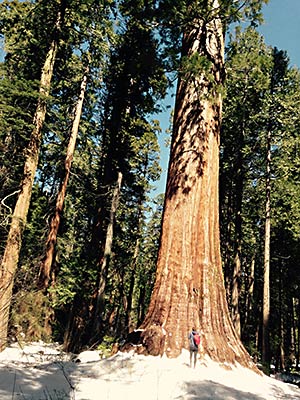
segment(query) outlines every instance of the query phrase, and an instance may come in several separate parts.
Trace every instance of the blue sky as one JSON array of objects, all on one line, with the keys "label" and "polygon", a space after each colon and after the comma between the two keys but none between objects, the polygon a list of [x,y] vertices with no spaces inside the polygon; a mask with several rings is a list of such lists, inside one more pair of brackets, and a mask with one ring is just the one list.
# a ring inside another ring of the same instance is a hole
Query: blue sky
[{"label": "blue sky", "polygon": [[[265,38],[266,44],[275,47],[275,46],[280,50],[286,50],[290,60],[290,66],[296,66],[300,68],[300,0],[269,0],[269,3],[263,7],[263,13],[265,22],[260,26],[258,30]],[[165,136],[162,132],[159,139],[161,147],[161,166],[163,170],[160,181],[154,185],[158,188],[152,194],[156,195],[165,191],[165,186],[169,154],[169,150],[164,146]],[[154,117],[159,120],[163,131],[169,127],[169,112],[164,112]],[[173,99],[168,98],[167,103],[173,105]]]},{"label": "blue sky", "polygon": [[300,0],[269,0],[268,4],[264,6],[263,11],[265,22],[258,30],[265,36],[265,41],[268,45],[275,46],[280,50],[286,50],[290,58],[292,67],[294,65],[300,67],[300,44],[299,40],[300,36]]}]

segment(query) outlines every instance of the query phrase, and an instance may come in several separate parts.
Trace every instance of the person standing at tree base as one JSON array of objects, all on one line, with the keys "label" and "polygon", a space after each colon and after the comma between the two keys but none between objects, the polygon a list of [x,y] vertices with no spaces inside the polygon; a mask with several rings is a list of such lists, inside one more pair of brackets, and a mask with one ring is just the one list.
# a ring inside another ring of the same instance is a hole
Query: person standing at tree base
[{"label": "person standing at tree base", "polygon": [[198,350],[198,347],[200,343],[200,335],[198,331],[194,328],[193,327],[188,337],[189,339],[190,361],[190,367],[192,367],[192,361],[194,365],[194,369],[196,366]]}]

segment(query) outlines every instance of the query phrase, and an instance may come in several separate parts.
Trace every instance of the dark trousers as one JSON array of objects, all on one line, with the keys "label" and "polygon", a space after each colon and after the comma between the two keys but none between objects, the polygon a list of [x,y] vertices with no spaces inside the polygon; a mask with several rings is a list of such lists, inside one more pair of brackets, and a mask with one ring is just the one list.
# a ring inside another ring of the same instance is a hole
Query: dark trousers
[{"label": "dark trousers", "polygon": [[197,356],[198,350],[190,350],[190,367],[192,367],[192,360],[194,363],[194,368],[195,368],[197,360]]}]

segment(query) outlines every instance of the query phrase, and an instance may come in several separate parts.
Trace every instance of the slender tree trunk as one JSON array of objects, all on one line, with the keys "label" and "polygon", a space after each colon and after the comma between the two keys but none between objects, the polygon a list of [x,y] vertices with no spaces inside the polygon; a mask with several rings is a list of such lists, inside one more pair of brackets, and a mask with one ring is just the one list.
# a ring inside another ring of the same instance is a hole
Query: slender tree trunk
[{"label": "slender tree trunk", "polygon": [[250,315],[252,308],[253,296],[254,290],[255,270],[255,257],[254,255],[251,261],[250,271],[250,275],[248,279],[246,293],[246,300],[245,315],[245,319],[243,328],[247,329],[247,327]]},{"label": "slender tree trunk", "polygon": [[[131,263],[130,270],[131,276],[129,282],[129,289],[126,300],[127,306],[125,310],[125,328],[127,334],[135,328],[132,325],[131,317],[133,302],[133,297],[134,289],[136,278],[136,273],[138,261],[140,246],[140,242],[142,226],[143,218],[143,202],[140,198],[137,207],[138,208],[137,212],[138,222],[137,236],[135,244],[134,252]],[[145,172],[144,176],[147,174]]]},{"label": "slender tree trunk", "polygon": [[[40,289],[44,289],[48,287],[51,276],[51,269],[55,252],[59,227],[64,204],[69,177],[76,144],[83,105],[87,82],[88,68],[82,80],[79,97],[75,107],[74,118],[68,145],[67,150],[64,168],[64,176],[57,197],[55,211],[51,221],[50,228],[46,244],[46,253],[41,266],[39,277],[38,285]],[[54,275],[51,279],[54,280]]]},{"label": "slender tree trunk", "polygon": [[282,307],[280,306],[280,346],[280,361],[279,366],[280,364],[280,370],[283,371],[285,370],[285,350],[284,343],[285,339],[284,326],[283,315],[282,311]]},{"label": "slender tree trunk", "polygon": [[237,247],[235,250],[234,267],[233,272],[232,289],[231,312],[231,316],[233,323],[234,328],[238,336],[241,336],[241,326],[239,306],[240,283],[241,267],[241,245],[239,241],[235,243]]},{"label": "slender tree trunk", "polygon": [[[230,182],[228,179],[228,184],[227,188],[226,193],[223,194],[222,189],[222,180],[221,178],[220,193],[220,197],[221,201],[224,205],[222,212],[223,219],[225,227],[224,231],[223,238],[221,236],[221,249],[223,249],[223,271],[225,284],[226,296],[228,303],[231,301],[232,285],[232,259],[233,245],[232,224],[228,221],[231,221],[233,217],[233,179],[234,178],[230,177]],[[224,155],[224,159],[226,159],[226,155]]]},{"label": "slender tree trunk", "polygon": [[[205,71],[196,76],[188,73],[180,77],[177,89],[173,131],[160,243],[157,265],[156,280],[147,315],[141,327],[141,346],[136,350],[153,355],[165,354],[170,357],[177,357],[184,348],[188,348],[187,334],[193,325],[201,330],[203,353],[220,362],[238,362],[249,367],[254,365],[234,330],[228,310],[223,279],[220,253],[218,183],[219,167],[219,140],[222,102],[220,94],[216,87],[210,89],[210,79],[213,75],[216,85],[220,88],[222,84],[224,40],[221,20],[216,16],[212,16],[211,20],[205,23],[201,20],[194,21],[185,33],[183,38],[182,57],[203,56],[212,61],[210,71]],[[215,12],[220,4],[217,0],[211,3]]]},{"label": "slender tree trunk", "polygon": [[239,337],[241,336],[241,326],[239,304],[240,288],[241,266],[242,238],[242,211],[243,189],[244,184],[243,161],[243,154],[242,154],[244,143],[244,122],[243,120],[241,130],[239,134],[239,146],[237,159],[236,172],[236,183],[235,188],[236,192],[235,207],[235,224],[234,263],[232,285],[231,313],[231,317],[233,322],[234,328],[236,332]]},{"label": "slender tree trunk", "polygon": [[[131,276],[129,282],[129,289],[127,297],[127,307],[125,311],[125,328],[127,333],[128,333],[134,329],[132,329],[131,316],[132,309],[133,295],[135,282],[135,278],[137,263],[139,252],[140,241],[139,238],[136,241],[135,249],[133,257],[132,264],[130,269],[131,273]],[[139,220],[141,220],[140,217]]]},{"label": "slender tree trunk", "polygon": [[133,302],[133,296],[135,281],[135,273],[134,268],[131,272],[131,275],[129,283],[130,283],[129,287],[129,291],[127,297],[127,307],[125,317],[125,324],[126,332],[128,333],[134,329],[134,328],[132,325],[132,315],[131,317]]},{"label": "slender tree trunk", "polygon": [[[49,95],[54,66],[58,45],[58,38],[56,37],[52,42],[45,61],[42,71],[40,85],[40,93],[33,122],[34,127],[32,132],[25,159],[23,178],[21,184],[20,192],[12,216],[12,220],[2,261],[0,272],[0,351],[4,349],[6,345],[9,315],[14,279],[18,263],[22,240],[22,236],[26,225],[26,221],[29,208],[33,184],[38,162],[40,144],[43,126],[46,114],[46,100]],[[57,31],[59,31],[61,22],[61,15],[60,13],[57,22]]]},{"label": "slender tree trunk", "polygon": [[107,228],[105,245],[103,257],[100,264],[98,283],[94,313],[94,317],[93,326],[94,324],[93,333],[98,334],[101,323],[101,320],[103,316],[103,298],[105,291],[107,275],[112,250],[113,234],[114,221],[118,206],[121,187],[123,177],[121,172],[119,172],[116,184],[113,193],[112,197],[110,215],[109,222]]},{"label": "slender tree trunk", "polygon": [[279,341],[277,354],[278,360],[276,360],[276,364],[277,368],[275,369],[282,371],[285,369],[285,363],[284,342],[284,331],[283,310],[283,292],[282,271],[282,267],[280,264],[279,283],[279,289],[278,287],[279,295],[279,331],[278,333]]},{"label": "slender tree trunk", "polygon": [[270,212],[271,206],[270,202],[271,188],[271,175],[270,177],[271,169],[271,132],[269,129],[267,137],[267,161],[266,170],[266,198],[265,221],[265,239],[264,262],[264,270],[263,293],[263,307],[262,342],[262,360],[264,364],[268,366],[270,364],[269,343],[269,327],[270,305],[270,239],[271,227]]},{"label": "slender tree trunk", "polygon": [[146,291],[144,286],[141,286],[139,289],[139,294],[137,311],[138,321],[137,325],[140,326],[143,321],[145,317],[145,299]]},{"label": "slender tree trunk", "polygon": [[290,309],[289,313],[290,317],[290,337],[289,356],[290,364],[293,365],[295,361],[296,357],[295,355],[296,347],[296,329],[295,318],[296,318],[294,298],[291,295],[289,298],[289,303]]},{"label": "slender tree trunk", "polygon": [[297,370],[299,370],[300,356],[300,300],[298,297],[297,299],[297,307],[296,311],[297,317],[297,340],[296,357],[296,362]]},{"label": "slender tree trunk", "polygon": [[[245,88],[242,101],[242,119],[240,128],[237,133],[238,137],[238,144],[236,168],[235,179],[236,183],[235,188],[235,224],[234,265],[232,287],[231,316],[235,330],[239,337],[241,336],[241,325],[239,303],[240,291],[241,281],[240,283],[241,276],[242,260],[241,262],[242,248],[242,206],[243,200],[244,178],[244,159],[243,155],[245,138],[245,119],[246,117],[245,106],[248,94],[247,85],[245,85]],[[248,79],[246,75],[246,83]]]}]

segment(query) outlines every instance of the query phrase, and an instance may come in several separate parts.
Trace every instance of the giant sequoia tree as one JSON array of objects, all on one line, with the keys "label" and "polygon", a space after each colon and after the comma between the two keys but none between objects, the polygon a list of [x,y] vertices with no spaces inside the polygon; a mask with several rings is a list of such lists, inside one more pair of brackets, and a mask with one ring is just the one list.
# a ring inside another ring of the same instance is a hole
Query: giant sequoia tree
[{"label": "giant sequoia tree", "polygon": [[160,245],[158,257],[156,281],[148,312],[141,328],[141,351],[152,355],[165,354],[171,357],[178,356],[187,343],[187,334],[192,325],[201,329],[203,353],[220,362],[238,362],[247,366],[251,366],[251,360],[234,331],[228,312],[222,274],[220,250],[219,227],[218,180],[219,168],[219,145],[222,103],[221,89],[223,84],[224,66],[224,29],[226,18],[245,4],[249,7],[246,11],[258,12],[261,2],[212,1],[174,2],[169,7],[182,17],[183,34],[181,56],[181,72],[179,76],[176,100],[173,131]]}]

